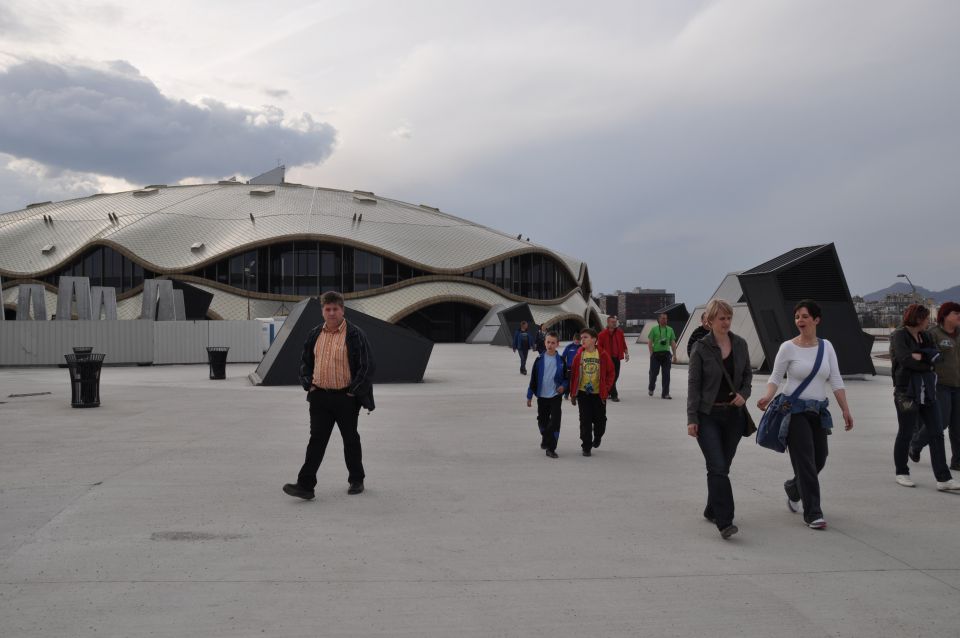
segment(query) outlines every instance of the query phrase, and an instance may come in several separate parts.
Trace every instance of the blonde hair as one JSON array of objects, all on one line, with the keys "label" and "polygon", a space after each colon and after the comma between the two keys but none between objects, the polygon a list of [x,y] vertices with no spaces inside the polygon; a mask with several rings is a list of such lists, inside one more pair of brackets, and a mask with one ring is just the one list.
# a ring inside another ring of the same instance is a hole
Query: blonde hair
[{"label": "blonde hair", "polygon": [[707,304],[705,312],[707,321],[710,322],[714,321],[722,312],[733,316],[733,308],[728,302],[722,299],[714,299]]}]

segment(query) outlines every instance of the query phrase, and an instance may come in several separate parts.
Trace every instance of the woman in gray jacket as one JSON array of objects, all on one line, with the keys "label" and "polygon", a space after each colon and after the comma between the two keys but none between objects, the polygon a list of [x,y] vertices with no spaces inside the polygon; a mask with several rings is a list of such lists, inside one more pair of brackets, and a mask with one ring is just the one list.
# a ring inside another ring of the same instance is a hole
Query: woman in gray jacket
[{"label": "woman in gray jacket", "polygon": [[704,517],[716,524],[722,538],[727,539],[739,531],[734,522],[734,502],[729,472],[737,447],[746,427],[745,404],[751,393],[752,371],[750,367],[748,349],[745,340],[730,332],[733,309],[727,301],[716,299],[708,303],[706,310],[706,318],[711,332],[697,342],[691,353],[689,362],[687,411],[688,417],[688,435],[696,438],[706,461],[708,496]]}]

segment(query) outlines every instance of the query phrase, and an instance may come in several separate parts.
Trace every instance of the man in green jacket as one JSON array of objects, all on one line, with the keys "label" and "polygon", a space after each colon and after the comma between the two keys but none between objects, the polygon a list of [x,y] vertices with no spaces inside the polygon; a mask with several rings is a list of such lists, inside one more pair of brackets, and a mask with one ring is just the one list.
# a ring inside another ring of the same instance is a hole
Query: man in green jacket
[{"label": "man in green jacket", "polygon": [[[941,304],[937,316],[937,325],[931,328],[928,333],[936,345],[940,355],[939,359],[935,362],[935,371],[937,375],[937,401],[941,415],[942,424],[948,431],[951,447],[950,470],[960,471],[960,304],[951,301]],[[918,442],[926,440],[921,428],[915,435],[911,444],[910,457],[915,462],[919,461],[922,445]]]}]

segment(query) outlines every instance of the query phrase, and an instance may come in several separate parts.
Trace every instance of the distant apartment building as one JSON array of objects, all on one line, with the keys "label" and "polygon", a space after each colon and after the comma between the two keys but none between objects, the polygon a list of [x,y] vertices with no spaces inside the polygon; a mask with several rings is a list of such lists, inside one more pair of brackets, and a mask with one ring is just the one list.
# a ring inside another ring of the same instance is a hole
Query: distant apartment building
[{"label": "distant apartment building", "polygon": [[629,325],[635,325],[654,318],[656,311],[664,307],[675,303],[675,293],[669,293],[664,289],[646,289],[637,287],[628,292],[618,290],[613,294],[600,295],[597,299],[597,303],[605,314],[616,314],[622,323]]},{"label": "distant apartment building", "polygon": [[873,301],[866,301],[863,297],[857,296],[851,298],[863,328],[897,328],[901,323],[904,311],[910,304],[919,302],[927,306],[934,316],[938,306],[933,298],[921,299],[910,293],[892,293],[886,295],[883,300]]}]

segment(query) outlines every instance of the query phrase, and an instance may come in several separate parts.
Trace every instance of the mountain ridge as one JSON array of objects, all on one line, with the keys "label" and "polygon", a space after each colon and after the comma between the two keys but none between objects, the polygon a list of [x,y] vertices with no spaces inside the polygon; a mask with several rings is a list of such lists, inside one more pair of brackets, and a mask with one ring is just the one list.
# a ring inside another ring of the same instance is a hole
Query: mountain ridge
[{"label": "mountain ridge", "polygon": [[[960,284],[941,291],[932,291],[921,286],[916,286],[917,293],[921,295],[924,299],[932,297],[937,304],[947,301],[955,301],[960,300]],[[880,301],[884,299],[887,294],[898,293],[911,293],[911,288],[909,284],[902,282],[897,282],[885,288],[863,295],[864,301]]]}]

